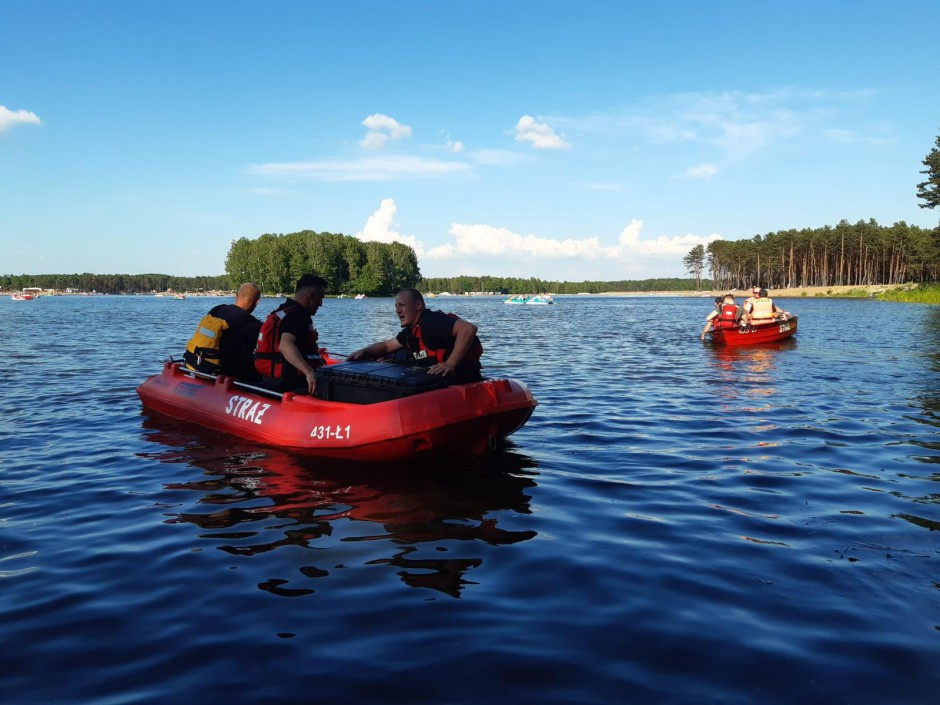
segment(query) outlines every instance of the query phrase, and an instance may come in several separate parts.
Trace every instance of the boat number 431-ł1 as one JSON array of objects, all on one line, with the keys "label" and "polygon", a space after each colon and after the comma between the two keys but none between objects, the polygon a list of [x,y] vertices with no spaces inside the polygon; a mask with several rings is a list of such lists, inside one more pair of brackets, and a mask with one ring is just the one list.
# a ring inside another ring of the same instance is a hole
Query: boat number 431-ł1
[{"label": "boat number 431-\u01421", "polygon": [[309,437],[321,440],[349,440],[351,425],[343,426],[337,425],[335,426],[313,426]]}]

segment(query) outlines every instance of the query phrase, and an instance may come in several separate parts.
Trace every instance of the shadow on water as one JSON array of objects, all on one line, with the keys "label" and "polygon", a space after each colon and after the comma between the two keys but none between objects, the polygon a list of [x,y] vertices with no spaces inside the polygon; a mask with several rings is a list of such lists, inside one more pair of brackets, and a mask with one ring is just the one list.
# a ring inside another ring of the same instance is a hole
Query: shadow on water
[{"label": "shadow on water", "polygon": [[[196,497],[188,502],[197,509],[169,515],[168,524],[193,524],[203,531],[199,537],[213,542],[220,551],[243,557],[256,557],[283,548],[330,549],[342,554],[345,568],[350,556],[349,548],[337,551],[341,545],[369,542],[358,564],[371,566],[384,565],[396,568],[401,581],[410,587],[434,589],[457,598],[468,582],[465,574],[483,564],[484,546],[504,546],[534,538],[536,531],[504,528],[509,516],[531,514],[527,491],[535,486],[534,460],[509,450],[484,456],[440,463],[369,465],[297,456],[281,450],[249,444],[227,437],[223,445],[218,435],[156,415],[143,417],[144,439],[164,447],[154,452],[138,455],[165,463],[183,463],[203,471],[201,477],[165,485],[166,490],[193,493]],[[314,589],[287,587],[289,580],[269,579],[258,586],[276,595],[292,597],[313,593]],[[327,578],[331,571],[311,565],[298,568],[305,578]],[[461,557],[425,557],[427,549],[445,553],[459,541]],[[330,558],[318,552],[315,559],[321,564]]]}]

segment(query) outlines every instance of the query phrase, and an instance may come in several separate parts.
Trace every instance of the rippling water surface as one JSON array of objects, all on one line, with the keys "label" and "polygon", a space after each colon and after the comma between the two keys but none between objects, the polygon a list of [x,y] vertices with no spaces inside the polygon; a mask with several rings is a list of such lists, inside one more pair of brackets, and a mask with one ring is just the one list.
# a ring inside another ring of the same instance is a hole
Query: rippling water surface
[{"label": "rippling water surface", "polygon": [[[479,324],[489,376],[515,376],[528,384],[541,404],[507,449],[489,456],[430,464],[365,467],[303,458],[143,413],[134,388],[170,354],[179,354],[199,318],[216,300],[142,297],[46,297],[29,303],[0,299],[4,363],[0,369],[0,702],[13,703],[642,703],[940,703],[940,308],[856,300],[797,299],[780,302],[801,316],[797,337],[782,345],[724,350],[698,341],[709,299],[560,297],[556,306],[505,306],[499,298],[439,298],[428,302]],[[342,353],[397,332],[392,299],[328,300],[316,318],[322,344]],[[259,314],[277,305],[264,299]]]}]

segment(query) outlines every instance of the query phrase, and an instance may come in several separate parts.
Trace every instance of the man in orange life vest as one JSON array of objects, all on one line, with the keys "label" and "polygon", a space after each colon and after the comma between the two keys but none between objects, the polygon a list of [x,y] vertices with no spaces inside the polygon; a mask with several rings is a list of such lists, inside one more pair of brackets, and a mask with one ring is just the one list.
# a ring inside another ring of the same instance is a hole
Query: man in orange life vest
[{"label": "man in orange life vest", "polygon": [[252,314],[260,298],[260,289],[254,284],[246,281],[237,290],[234,304],[221,304],[212,308],[200,322],[183,356],[188,368],[211,374],[220,374],[234,377],[244,382],[255,383],[260,382],[260,376],[255,369],[253,355],[261,324]]},{"label": "man in orange life vest", "polygon": [[262,385],[279,392],[292,391],[314,393],[316,384],[315,369],[323,364],[318,347],[318,335],[313,323],[313,316],[322,304],[327,282],[319,276],[310,274],[302,276],[297,282],[294,297],[288,297],[284,303],[270,314],[262,325],[255,351],[255,367],[263,377]]},{"label": "man in orange life vest", "polygon": [[479,359],[482,354],[482,347],[476,335],[476,326],[452,314],[426,309],[422,294],[414,288],[407,288],[400,291],[395,300],[395,310],[403,328],[395,338],[375,343],[349,354],[348,359],[377,358],[404,350],[408,353],[409,363],[429,367],[427,372],[444,376],[455,375],[458,384],[481,380],[481,368]]}]

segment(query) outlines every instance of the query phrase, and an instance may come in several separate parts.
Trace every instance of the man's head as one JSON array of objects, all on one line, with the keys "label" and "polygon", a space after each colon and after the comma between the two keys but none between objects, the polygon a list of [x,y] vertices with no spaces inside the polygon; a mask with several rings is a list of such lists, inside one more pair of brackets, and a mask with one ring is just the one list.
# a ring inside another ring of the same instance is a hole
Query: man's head
[{"label": "man's head", "polygon": [[733,294],[729,293],[728,293],[724,295],[723,300],[725,304],[734,304],[735,300]]},{"label": "man's head", "polygon": [[236,292],[235,305],[252,314],[258,303],[261,295],[260,289],[253,283],[247,282],[242,284]]},{"label": "man's head", "polygon": [[761,290],[760,288],[759,293],[758,292],[759,297],[764,298],[768,297],[768,293],[767,290],[762,288]]},{"label": "man's head", "polygon": [[716,306],[720,306],[725,301],[724,297],[720,296],[716,297],[715,296],[714,302]]},{"label": "man's head", "polygon": [[752,295],[757,296],[759,295],[761,290],[760,287],[756,285],[752,287],[751,291]]},{"label": "man's head", "polygon": [[412,327],[417,323],[422,313],[425,309],[425,303],[422,294],[417,290],[413,288],[407,288],[401,290],[396,297],[395,304],[395,309],[400,321],[402,327]]},{"label": "man's head", "polygon": [[316,313],[322,303],[327,283],[324,279],[316,275],[308,274],[301,277],[297,282],[295,289],[294,299],[312,315]]}]

